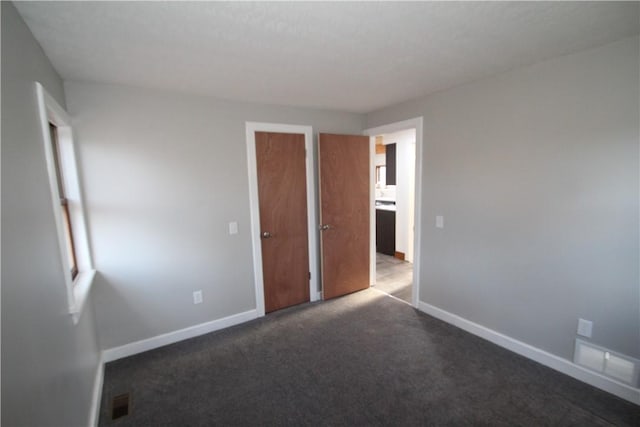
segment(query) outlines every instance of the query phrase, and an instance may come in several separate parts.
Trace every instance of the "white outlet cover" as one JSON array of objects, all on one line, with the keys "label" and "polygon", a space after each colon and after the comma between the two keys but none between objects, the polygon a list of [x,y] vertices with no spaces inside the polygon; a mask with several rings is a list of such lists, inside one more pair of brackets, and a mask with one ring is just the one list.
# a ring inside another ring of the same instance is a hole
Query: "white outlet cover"
[{"label": "white outlet cover", "polygon": [[443,216],[436,216],[436,227],[442,229],[444,228],[444,220]]},{"label": "white outlet cover", "polygon": [[583,319],[579,318],[578,325],[577,334],[586,337],[590,338],[592,335],[592,330],[593,322],[588,320]]},{"label": "white outlet cover", "polygon": [[234,221],[233,222],[229,222],[228,226],[229,228],[229,234],[232,235],[238,234],[238,223]]},{"label": "white outlet cover", "polygon": [[198,291],[194,291],[193,294],[193,303],[195,304],[199,304],[203,302],[203,298],[202,291],[200,290]]}]

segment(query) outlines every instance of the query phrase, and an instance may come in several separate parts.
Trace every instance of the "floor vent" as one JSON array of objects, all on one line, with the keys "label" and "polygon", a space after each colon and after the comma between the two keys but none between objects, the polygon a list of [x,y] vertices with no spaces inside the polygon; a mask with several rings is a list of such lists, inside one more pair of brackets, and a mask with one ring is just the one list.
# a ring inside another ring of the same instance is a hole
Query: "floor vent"
[{"label": "floor vent", "polygon": [[638,380],[640,373],[640,360],[614,352],[608,349],[587,342],[580,339],[576,339],[574,355],[574,363],[585,367],[624,383],[638,388]]},{"label": "floor vent", "polygon": [[125,416],[129,414],[130,402],[130,393],[121,394],[116,396],[112,399],[112,404],[111,419],[114,420]]}]

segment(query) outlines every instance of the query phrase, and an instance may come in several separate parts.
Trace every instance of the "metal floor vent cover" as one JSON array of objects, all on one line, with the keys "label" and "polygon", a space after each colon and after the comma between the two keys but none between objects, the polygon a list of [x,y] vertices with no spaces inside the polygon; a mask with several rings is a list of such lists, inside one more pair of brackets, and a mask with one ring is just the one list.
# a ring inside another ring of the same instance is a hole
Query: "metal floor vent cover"
[{"label": "metal floor vent cover", "polygon": [[128,415],[130,411],[130,393],[126,393],[115,396],[112,400],[111,413],[111,419],[114,420]]}]

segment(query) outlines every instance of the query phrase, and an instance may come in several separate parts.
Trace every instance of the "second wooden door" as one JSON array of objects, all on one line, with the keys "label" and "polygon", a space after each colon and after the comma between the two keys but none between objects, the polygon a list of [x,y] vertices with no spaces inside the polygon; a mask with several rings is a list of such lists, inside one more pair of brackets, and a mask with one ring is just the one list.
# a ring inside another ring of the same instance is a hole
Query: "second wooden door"
[{"label": "second wooden door", "polygon": [[331,298],[368,288],[370,284],[370,205],[369,156],[369,137],[365,136],[319,134],[319,162],[321,233],[321,257],[323,293],[325,299]]},{"label": "second wooden door", "polygon": [[305,149],[304,134],[295,134],[264,132],[256,132],[255,135],[261,238],[265,307],[266,312],[309,301],[309,268]]}]

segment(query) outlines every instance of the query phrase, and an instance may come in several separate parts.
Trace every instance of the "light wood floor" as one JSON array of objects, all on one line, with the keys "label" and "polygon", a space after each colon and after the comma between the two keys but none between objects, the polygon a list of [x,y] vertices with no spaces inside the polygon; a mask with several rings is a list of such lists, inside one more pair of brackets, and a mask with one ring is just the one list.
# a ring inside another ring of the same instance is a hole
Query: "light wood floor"
[{"label": "light wood floor", "polygon": [[376,283],[375,288],[392,295],[411,304],[412,289],[411,289],[413,274],[413,267],[412,263],[406,262],[384,254],[376,253]]}]

